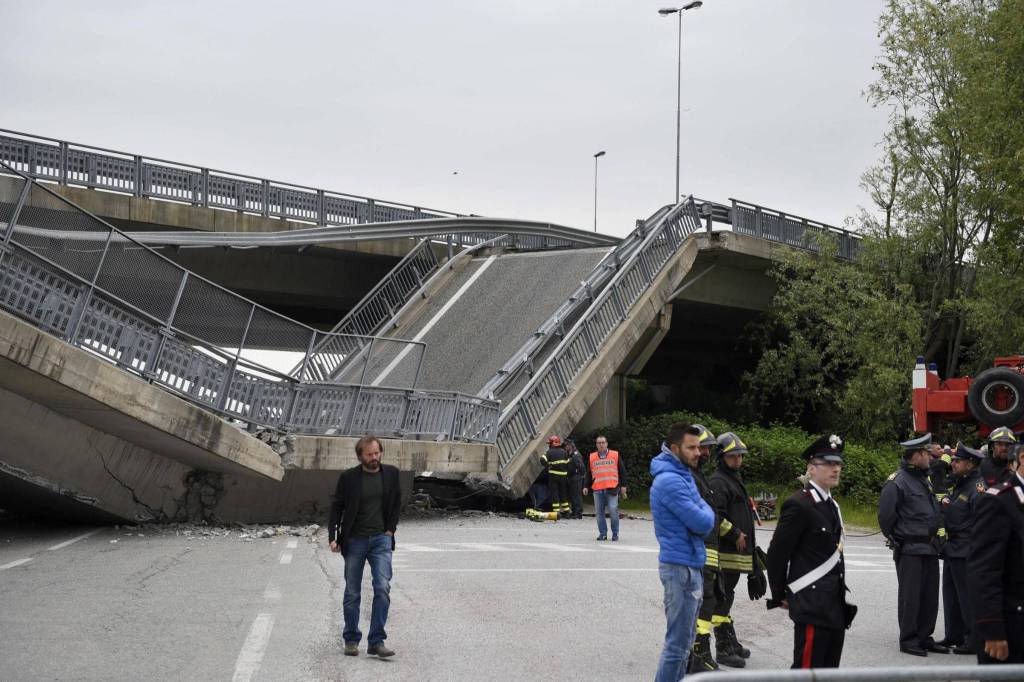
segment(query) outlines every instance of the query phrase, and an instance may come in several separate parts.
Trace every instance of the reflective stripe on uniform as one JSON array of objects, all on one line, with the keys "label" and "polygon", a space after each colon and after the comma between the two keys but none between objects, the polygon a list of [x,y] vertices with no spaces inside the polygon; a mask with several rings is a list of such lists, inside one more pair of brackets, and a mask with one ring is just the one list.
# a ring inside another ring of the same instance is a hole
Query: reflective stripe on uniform
[{"label": "reflective stripe on uniform", "polygon": [[720,568],[720,559],[718,550],[711,548],[706,548],[706,559],[705,566],[716,568]]},{"label": "reflective stripe on uniform", "polygon": [[724,536],[728,534],[733,528],[733,524],[727,519],[723,518],[720,525],[719,534],[720,536]]},{"label": "reflective stripe on uniform", "polygon": [[752,572],[753,568],[752,556],[732,553],[720,552],[719,557],[720,567],[724,570],[728,570],[742,572]]},{"label": "reflective stripe on uniform", "polygon": [[712,622],[698,618],[696,622],[696,633],[699,635],[708,635],[712,634]]}]

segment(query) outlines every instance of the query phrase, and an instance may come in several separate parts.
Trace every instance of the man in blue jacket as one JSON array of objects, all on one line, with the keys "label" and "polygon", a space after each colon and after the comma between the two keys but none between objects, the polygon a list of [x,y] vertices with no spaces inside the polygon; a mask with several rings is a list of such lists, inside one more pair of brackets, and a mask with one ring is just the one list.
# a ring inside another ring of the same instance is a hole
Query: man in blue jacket
[{"label": "man in blue jacket", "polygon": [[684,677],[688,656],[694,641],[696,620],[703,596],[702,568],[706,559],[704,538],[714,525],[715,513],[699,494],[691,472],[700,456],[700,428],[678,423],[671,426],[660,453],[652,459],[650,470],[654,480],[650,492],[650,502],[657,539],[659,543],[659,573],[664,589],[664,604],[667,624],[665,641],[655,682],[676,682]]}]

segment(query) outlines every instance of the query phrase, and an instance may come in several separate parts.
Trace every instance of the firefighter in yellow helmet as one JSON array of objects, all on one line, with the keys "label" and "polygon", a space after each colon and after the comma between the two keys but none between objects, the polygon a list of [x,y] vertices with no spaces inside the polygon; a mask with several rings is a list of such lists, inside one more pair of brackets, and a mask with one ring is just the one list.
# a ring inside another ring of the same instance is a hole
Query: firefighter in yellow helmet
[{"label": "firefighter in yellow helmet", "polygon": [[980,468],[982,475],[988,487],[996,486],[1011,477],[1013,472],[1009,469],[1009,463],[1013,451],[1019,440],[1010,428],[1002,426],[993,430],[988,436],[988,451],[987,456],[982,462]]}]

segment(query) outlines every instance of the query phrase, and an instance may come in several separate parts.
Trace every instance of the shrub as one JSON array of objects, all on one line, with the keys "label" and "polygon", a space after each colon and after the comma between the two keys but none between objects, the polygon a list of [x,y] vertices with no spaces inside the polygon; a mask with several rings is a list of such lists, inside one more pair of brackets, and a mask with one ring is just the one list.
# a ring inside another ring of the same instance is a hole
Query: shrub
[{"label": "shrub", "polygon": [[[650,488],[649,461],[657,454],[670,425],[676,422],[701,423],[717,435],[727,431],[735,432],[746,444],[750,452],[744,463],[744,479],[749,482],[796,488],[798,476],[804,473],[806,466],[801,454],[816,436],[807,433],[798,427],[775,424],[769,427],[754,425],[729,425],[711,415],[674,412],[629,420],[623,424],[573,436],[584,455],[594,450],[596,435],[607,435],[611,447],[623,455],[627,469],[628,486],[638,489]],[[875,504],[881,488],[889,474],[896,470],[900,458],[896,448],[884,449],[848,442],[845,446],[845,465],[837,495],[866,504]]]}]

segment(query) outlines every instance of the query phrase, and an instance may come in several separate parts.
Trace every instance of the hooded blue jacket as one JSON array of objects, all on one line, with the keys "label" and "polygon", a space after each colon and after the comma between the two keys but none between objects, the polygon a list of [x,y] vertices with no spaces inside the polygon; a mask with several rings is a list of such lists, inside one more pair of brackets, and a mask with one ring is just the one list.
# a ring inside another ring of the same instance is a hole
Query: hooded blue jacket
[{"label": "hooded blue jacket", "polygon": [[654,520],[655,532],[660,547],[659,558],[661,562],[700,568],[704,566],[706,557],[704,538],[713,527],[715,518],[714,511],[701,497],[695,485],[691,471],[663,444],[660,454],[651,460],[650,470],[654,479],[650,492],[650,505]]}]

